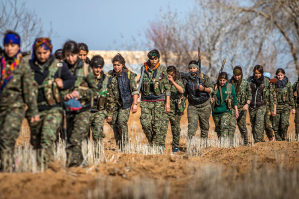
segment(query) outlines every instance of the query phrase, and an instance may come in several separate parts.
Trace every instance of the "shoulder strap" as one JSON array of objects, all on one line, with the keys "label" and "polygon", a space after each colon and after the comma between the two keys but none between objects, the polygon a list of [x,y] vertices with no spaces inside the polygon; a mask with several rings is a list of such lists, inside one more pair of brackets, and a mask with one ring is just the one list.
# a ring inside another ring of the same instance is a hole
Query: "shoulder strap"
[{"label": "shoulder strap", "polygon": [[85,79],[88,75],[89,73],[89,65],[86,63],[84,63],[83,66],[83,72]]},{"label": "shoulder strap", "polygon": [[229,83],[227,85],[227,91],[228,95],[231,95],[232,91],[232,85],[233,84]]},{"label": "shoulder strap", "polygon": [[58,78],[61,78],[62,70],[63,65],[61,61],[58,60],[57,65]]},{"label": "shoulder strap", "polygon": [[269,82],[268,78],[264,77],[264,84],[265,88],[268,88],[269,86]]}]

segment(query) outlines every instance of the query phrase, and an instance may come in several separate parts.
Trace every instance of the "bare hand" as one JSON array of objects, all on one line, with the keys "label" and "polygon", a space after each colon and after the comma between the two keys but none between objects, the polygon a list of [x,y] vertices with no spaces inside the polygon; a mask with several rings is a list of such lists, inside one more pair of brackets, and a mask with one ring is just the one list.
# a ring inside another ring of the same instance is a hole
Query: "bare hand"
[{"label": "bare hand", "polygon": [[63,89],[64,85],[63,84],[63,80],[60,78],[56,78],[55,81],[58,87],[58,88]]},{"label": "bare hand", "polygon": [[292,109],[292,114],[295,114],[296,112],[296,110],[294,109]]},{"label": "bare hand", "polygon": [[236,119],[238,119],[239,115],[238,111],[236,111],[235,114]]},{"label": "bare hand", "polygon": [[106,119],[107,123],[111,122],[112,120],[112,116],[108,116]]},{"label": "bare hand", "polygon": [[201,85],[199,85],[199,90],[202,91],[204,90],[204,87]]},{"label": "bare hand", "polygon": [[295,97],[297,97],[297,91],[295,91],[294,94]]},{"label": "bare hand", "polygon": [[137,105],[135,104],[134,103],[131,109],[131,110],[133,114],[137,112]]},{"label": "bare hand", "polygon": [[174,82],[174,80],[172,76],[170,75],[168,75],[168,79],[170,82]]},{"label": "bare hand", "polygon": [[211,103],[213,103],[215,99],[216,98],[211,98]]},{"label": "bare hand", "polygon": [[170,104],[166,104],[165,106],[165,110],[167,114],[170,113]]},{"label": "bare hand", "polygon": [[73,91],[72,94],[73,96],[77,101],[80,97],[80,95],[78,91]]},{"label": "bare hand", "polygon": [[30,121],[31,123],[38,122],[40,121],[40,116],[38,115],[37,115],[33,117],[32,116]]},{"label": "bare hand", "polygon": [[273,117],[276,116],[276,111],[275,111],[271,113]]},{"label": "bare hand", "polygon": [[249,106],[250,105],[246,104],[244,105],[242,110],[245,111],[247,111]]}]

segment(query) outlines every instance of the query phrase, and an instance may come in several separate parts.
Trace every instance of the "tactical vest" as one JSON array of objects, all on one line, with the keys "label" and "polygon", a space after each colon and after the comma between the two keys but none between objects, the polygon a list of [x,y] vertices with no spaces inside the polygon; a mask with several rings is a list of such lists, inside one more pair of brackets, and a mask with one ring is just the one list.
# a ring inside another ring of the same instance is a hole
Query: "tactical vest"
[{"label": "tactical vest", "polygon": [[[142,85],[142,94],[146,96],[153,96],[153,99],[160,97],[158,96],[164,93],[164,86],[162,81],[163,77],[163,71],[158,68],[154,71],[153,77],[151,78],[150,79],[149,74],[145,69],[144,72],[145,73],[144,75]],[[158,66],[161,67],[163,66]]]},{"label": "tactical vest", "polygon": [[[101,79],[97,86],[100,92],[95,96],[94,102],[96,106],[97,111],[99,110],[103,110],[106,106],[107,99],[106,95],[107,97],[108,80],[110,76],[108,74],[108,78],[103,72],[101,78]],[[94,111],[93,108],[92,111]]]},{"label": "tactical vest", "polygon": [[[87,82],[85,81],[87,76],[88,76],[89,72],[88,67],[89,69],[89,65],[85,63],[81,62],[77,65],[79,66],[75,68],[74,74],[73,74],[76,80],[75,83],[74,88],[77,88],[87,90],[89,88]],[[84,66],[80,67],[82,63],[82,65]]]},{"label": "tactical vest", "polygon": [[[36,100],[37,98],[38,90],[42,89],[44,92],[45,101],[39,102],[38,101],[38,106],[52,106],[56,104],[60,103],[60,96],[59,89],[56,83],[54,78],[55,74],[58,70],[61,70],[63,65],[58,59],[54,59],[53,63],[49,66],[48,67],[48,76],[46,77],[41,85],[38,85],[38,87],[35,93],[36,93]],[[33,78],[35,73],[33,70],[32,73]]]},{"label": "tactical vest", "polygon": [[[247,86],[247,81],[244,79],[243,79],[241,84],[239,88],[238,95],[236,92],[237,96],[236,95],[237,99],[238,105],[245,105],[247,101],[247,90],[246,92]],[[235,90],[237,90],[236,87]],[[231,81],[230,82],[231,84]]]},{"label": "tactical vest", "polygon": [[280,104],[289,103],[290,101],[290,97],[293,97],[289,95],[288,91],[288,87],[287,87],[289,83],[283,88],[277,88],[277,85],[276,87],[277,99],[277,103]]},{"label": "tactical vest", "polygon": [[[126,69],[123,68],[121,75],[119,75],[116,77],[118,82],[118,87],[120,95],[120,97],[122,101],[122,107],[123,109],[127,109],[127,108],[131,107],[133,100],[131,93],[130,84],[130,76],[131,72]],[[112,75],[112,71],[109,71],[109,75],[111,75],[109,78],[108,85],[110,84],[114,76]]]},{"label": "tactical vest", "polygon": [[[226,87],[227,91],[227,95],[226,99],[224,99],[225,104],[226,102],[227,108],[229,111],[233,109],[234,106],[233,103],[232,89],[233,85],[230,83],[228,83]],[[224,102],[221,102],[221,104],[218,104],[217,103],[218,100],[217,95],[216,95],[218,91],[220,92],[219,88],[216,85],[215,88],[215,98],[214,103],[216,103],[218,105],[220,105]],[[213,105],[213,111],[214,109],[215,105],[214,107]]]},{"label": "tactical vest", "polygon": [[[190,104],[201,104],[209,100],[210,96],[208,93],[199,90],[199,84],[200,86],[199,78],[195,78],[195,79],[188,78],[187,84],[188,96],[188,100]],[[200,77],[203,82],[204,78],[204,77],[202,73],[200,73]]]}]

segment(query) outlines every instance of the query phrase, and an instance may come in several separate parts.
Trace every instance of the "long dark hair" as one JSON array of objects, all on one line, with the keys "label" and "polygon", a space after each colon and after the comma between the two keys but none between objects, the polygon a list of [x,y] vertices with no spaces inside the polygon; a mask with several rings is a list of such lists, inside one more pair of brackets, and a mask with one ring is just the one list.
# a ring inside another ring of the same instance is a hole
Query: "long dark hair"
[{"label": "long dark hair", "polygon": [[172,66],[168,66],[167,69],[167,73],[172,72],[173,72],[175,76],[174,75],[174,80],[178,79],[177,78],[177,70],[175,66],[171,65]]},{"label": "long dark hair", "polygon": [[75,41],[71,40],[68,40],[63,46],[62,53],[62,57],[65,58],[65,52],[70,52],[74,54],[79,54],[80,50],[78,45]]},{"label": "long dark hair", "polygon": [[119,53],[113,57],[112,60],[112,64],[116,61],[117,61],[122,64],[125,69],[125,60],[123,56]]},{"label": "long dark hair", "polygon": [[88,46],[84,43],[78,43],[79,49],[87,52],[88,54],[89,51]]},{"label": "long dark hair", "polygon": [[253,72],[254,74],[257,69],[262,75],[264,72],[263,67],[260,65],[256,65],[253,70]]},{"label": "long dark hair", "polygon": [[282,68],[278,68],[276,72],[276,75],[278,75],[278,73],[281,73],[285,75],[285,70]]}]

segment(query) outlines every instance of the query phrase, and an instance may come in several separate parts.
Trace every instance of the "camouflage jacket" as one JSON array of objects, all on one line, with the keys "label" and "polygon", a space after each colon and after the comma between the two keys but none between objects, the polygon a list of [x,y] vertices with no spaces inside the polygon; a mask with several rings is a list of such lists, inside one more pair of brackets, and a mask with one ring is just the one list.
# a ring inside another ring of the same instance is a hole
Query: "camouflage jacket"
[{"label": "camouflage jacket", "polygon": [[[7,84],[3,90],[0,96],[0,108],[22,108],[25,106],[24,103],[27,104],[28,108],[27,113],[30,117],[37,115],[38,115],[37,103],[35,97],[35,87],[37,86],[32,76],[31,75],[31,71],[29,66],[28,63],[21,59],[20,58],[20,63],[19,68],[15,69],[13,72],[13,76],[12,78]],[[6,60],[6,63],[10,65],[13,61],[14,60]],[[11,67],[9,66],[5,68],[9,69]]]},{"label": "camouflage jacket", "polygon": [[[174,104],[176,100],[180,98],[182,94],[178,92],[178,91],[175,86],[171,83],[169,84],[171,85],[170,90],[171,94],[170,99],[170,103],[173,105]],[[182,80],[180,79],[178,79],[174,81],[176,82],[176,83],[183,88],[183,92],[185,92],[185,88]]]},{"label": "camouflage jacket", "polygon": [[[237,94],[236,92],[237,100],[237,107],[239,108],[243,108],[243,106],[247,103],[248,99],[250,102],[252,99],[252,93],[250,85],[250,83],[244,79],[243,79],[239,87],[238,92]],[[235,91],[237,90],[236,88],[238,84],[238,82],[234,81],[233,77],[230,81],[230,82],[234,87]]]},{"label": "camouflage jacket", "polygon": [[79,99],[80,103],[83,105],[87,104],[91,101],[94,96],[98,91],[98,90],[97,86],[95,82],[95,78],[92,72],[89,72],[89,68],[88,64],[83,64],[82,60],[78,59],[77,63],[71,69],[68,65],[70,71],[75,78],[75,86],[70,89],[68,89],[64,91],[63,96],[65,96],[65,94],[68,94],[74,91],[78,91],[80,96]]},{"label": "camouflage jacket", "polygon": [[94,103],[92,109],[93,111],[97,110],[101,110],[105,108],[107,104],[107,98],[108,86],[108,82],[109,76],[105,75],[102,73],[100,77],[95,77],[95,82],[98,88],[98,93],[97,91],[94,95]]},{"label": "camouflage jacket", "polygon": [[[118,76],[122,74],[120,73],[116,73],[113,71],[109,71],[107,76],[112,76],[112,78],[110,82],[108,84],[107,101],[107,105],[106,109],[107,113],[107,116],[112,116],[114,112],[118,110],[122,105],[122,101],[119,88]],[[130,88],[131,94],[132,96],[137,94],[138,95],[139,93],[137,89],[137,85],[135,79],[135,73],[134,73],[130,71],[126,71],[128,75],[128,77],[130,84]],[[110,80],[111,77],[109,77]]]},{"label": "camouflage jacket", "polygon": [[277,85],[275,88],[277,99],[277,104],[279,105],[283,105],[288,104],[293,108],[291,109],[295,109],[294,96],[293,90],[292,86],[290,82],[288,82],[284,88],[277,88]]}]

